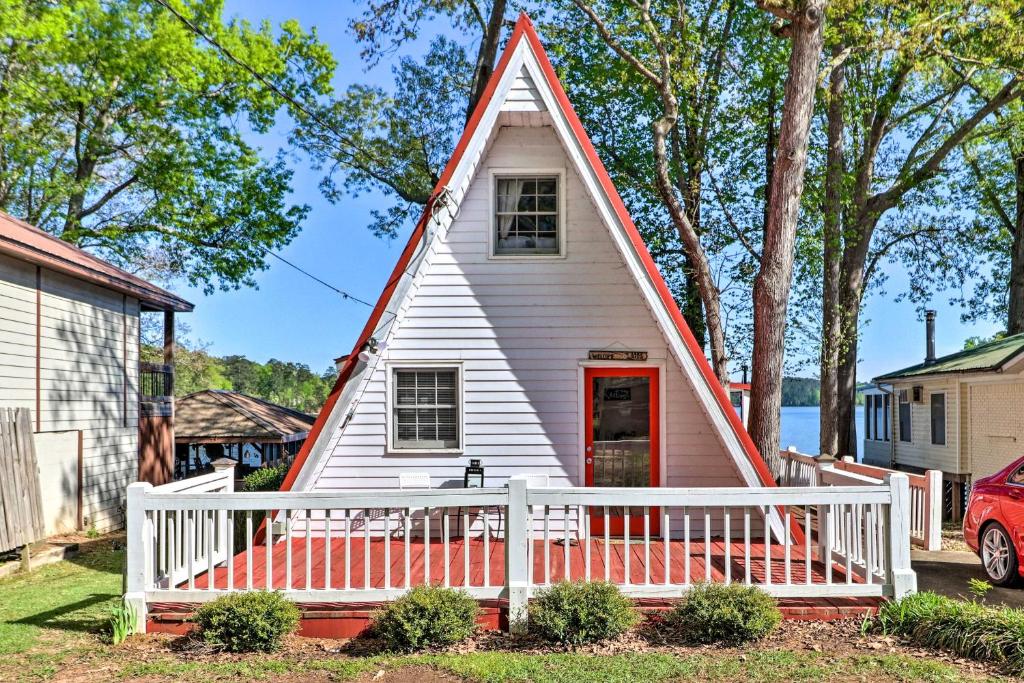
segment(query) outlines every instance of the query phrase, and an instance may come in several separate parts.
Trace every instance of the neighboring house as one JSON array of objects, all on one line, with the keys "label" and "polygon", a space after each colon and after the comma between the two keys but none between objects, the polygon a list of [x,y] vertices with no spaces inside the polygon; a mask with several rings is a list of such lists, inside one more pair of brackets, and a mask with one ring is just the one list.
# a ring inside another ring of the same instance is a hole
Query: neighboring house
[{"label": "neighboring house", "polygon": [[935,358],[934,311],[927,313],[926,356],[924,363],[875,377],[876,388],[865,393],[865,462],[913,471],[942,470],[945,479],[962,490],[973,480],[996,472],[1024,453],[1024,334],[1011,336],[963,351]]},{"label": "neighboring house", "polygon": [[[29,408],[33,414],[41,482],[47,503],[60,506],[54,495],[63,497],[74,512],[60,526],[92,527],[102,532],[122,525],[121,507],[127,485],[140,477],[140,442],[152,445],[141,454],[143,471],[156,484],[167,480],[173,458],[170,416],[156,415],[143,421],[140,440],[140,401],[139,324],[141,311],[164,311],[166,321],[176,312],[192,311],[190,303],[0,211],[0,407]],[[161,367],[159,375],[170,383],[170,369]]]},{"label": "neighboring house", "polygon": [[729,386],[729,395],[731,403],[739,415],[745,428],[748,424],[750,399],[751,384],[745,382],[739,383],[735,382],[731,382]]},{"label": "neighboring house", "polygon": [[304,443],[315,418],[302,412],[237,392],[220,390],[203,390],[175,400],[175,437],[176,449],[175,478],[184,478],[208,469],[211,462],[222,457],[228,457],[237,461],[236,475],[240,477],[253,470],[265,466],[274,466],[291,461]]},{"label": "neighboring house", "polygon": [[433,487],[462,486],[471,461],[480,460],[486,486],[502,486],[513,474],[545,475],[552,486],[773,486],[773,480],[689,329],[567,98],[529,21],[522,18],[352,353],[339,359],[340,376],[285,482],[284,489],[303,490],[398,487],[400,473],[426,473]]}]

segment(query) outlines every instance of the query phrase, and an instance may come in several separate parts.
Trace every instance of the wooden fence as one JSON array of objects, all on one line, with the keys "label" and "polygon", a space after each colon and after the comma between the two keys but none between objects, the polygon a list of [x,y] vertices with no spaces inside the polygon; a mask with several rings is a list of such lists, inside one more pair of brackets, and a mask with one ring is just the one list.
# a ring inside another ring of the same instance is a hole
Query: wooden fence
[{"label": "wooden fence", "polygon": [[0,552],[6,552],[33,543],[45,536],[45,527],[30,411],[26,409],[16,409],[0,408]]}]

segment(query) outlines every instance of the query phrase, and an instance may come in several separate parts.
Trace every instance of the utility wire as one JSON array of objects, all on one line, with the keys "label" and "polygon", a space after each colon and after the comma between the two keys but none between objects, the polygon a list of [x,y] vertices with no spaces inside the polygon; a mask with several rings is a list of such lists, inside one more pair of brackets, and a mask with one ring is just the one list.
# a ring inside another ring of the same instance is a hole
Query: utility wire
[{"label": "utility wire", "polygon": [[261,247],[265,253],[274,257],[309,278],[339,294],[346,300],[351,300],[364,305],[373,309],[374,305],[339,288],[329,283],[307,271],[273,251],[265,247]]}]

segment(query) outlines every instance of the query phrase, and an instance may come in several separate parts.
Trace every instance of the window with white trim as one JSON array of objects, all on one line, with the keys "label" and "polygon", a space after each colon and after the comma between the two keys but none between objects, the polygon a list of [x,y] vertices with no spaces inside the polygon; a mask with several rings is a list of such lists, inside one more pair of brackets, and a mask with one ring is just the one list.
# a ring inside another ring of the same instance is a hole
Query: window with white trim
[{"label": "window with white trim", "polygon": [[416,368],[397,368],[393,370],[392,399],[393,447],[397,449],[460,449],[459,407],[459,370],[453,367],[439,368]]},{"label": "window with white trim", "polygon": [[526,176],[495,176],[494,256],[536,255],[558,256],[561,252],[561,224],[559,208],[559,175],[530,175]]}]

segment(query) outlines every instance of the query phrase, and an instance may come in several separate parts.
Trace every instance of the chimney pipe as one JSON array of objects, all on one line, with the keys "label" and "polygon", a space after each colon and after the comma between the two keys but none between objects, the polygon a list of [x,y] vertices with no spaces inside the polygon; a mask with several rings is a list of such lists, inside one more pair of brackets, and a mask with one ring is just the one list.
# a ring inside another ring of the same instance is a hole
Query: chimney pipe
[{"label": "chimney pipe", "polygon": [[748,365],[744,362],[741,367],[742,371],[742,383],[745,384],[748,382]]},{"label": "chimney pipe", "polygon": [[930,309],[925,311],[926,325],[926,349],[925,364],[928,365],[935,363],[936,359],[935,352],[935,325],[936,311]]}]

